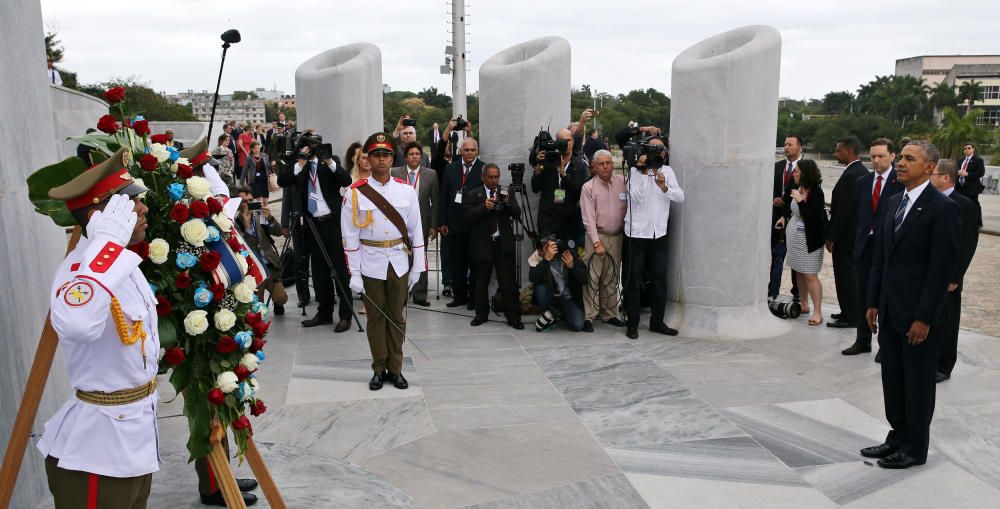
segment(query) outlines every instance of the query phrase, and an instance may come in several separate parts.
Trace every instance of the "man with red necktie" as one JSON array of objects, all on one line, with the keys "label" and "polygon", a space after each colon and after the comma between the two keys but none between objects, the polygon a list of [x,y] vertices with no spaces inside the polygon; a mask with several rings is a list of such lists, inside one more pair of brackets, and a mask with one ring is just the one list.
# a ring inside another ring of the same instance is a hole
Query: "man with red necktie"
[{"label": "man with red necktie", "polygon": [[[768,287],[768,300],[774,300],[779,295],[781,286],[783,266],[787,248],[785,242],[784,229],[774,228],[780,218],[785,217],[786,221],[790,213],[789,200],[784,194],[792,181],[792,175],[797,164],[800,159],[803,142],[801,137],[797,135],[790,135],[785,138],[784,147],[785,158],[774,163],[774,183],[772,207],[771,236],[771,242],[772,252],[770,281]],[[797,301],[799,296],[796,273],[792,270],[792,297]]]},{"label": "man with red necktie", "polygon": [[[391,169],[391,176],[406,182],[417,190],[421,221],[426,241],[434,240],[437,236],[438,212],[440,189],[437,174],[434,170],[422,164],[423,150],[419,142],[414,141],[407,144],[404,148],[404,165]],[[414,286],[411,292],[411,296],[415,304],[425,307],[431,305],[427,299],[428,279],[426,270],[421,275],[419,280]]]}]

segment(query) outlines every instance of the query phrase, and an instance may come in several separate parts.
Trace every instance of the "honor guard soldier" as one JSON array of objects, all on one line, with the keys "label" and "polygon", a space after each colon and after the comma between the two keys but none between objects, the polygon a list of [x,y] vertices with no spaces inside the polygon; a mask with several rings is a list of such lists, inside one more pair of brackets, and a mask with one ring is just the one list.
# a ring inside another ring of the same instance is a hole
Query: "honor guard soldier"
[{"label": "honor guard soldier", "polygon": [[139,268],[142,258],[126,247],[144,240],[147,226],[145,216],[148,209],[138,198],[147,189],[129,176],[126,153],[124,149],[63,185],[50,189],[49,198],[62,200],[83,229],[83,237],[57,270],[50,296],[50,318],[65,358],[65,365],[74,394],[46,423],[38,448],[44,456],[48,483],[57,509],[85,509],[146,508],[152,474],[159,469],[156,378],[160,345],[157,330],[156,298]]},{"label": "honor guard soldier", "polygon": [[407,389],[408,383],[402,374],[403,353],[402,348],[406,326],[403,311],[408,293],[426,269],[425,250],[417,191],[405,181],[389,176],[396,148],[393,137],[381,131],[370,136],[363,147],[371,164],[372,177],[354,183],[345,197],[341,218],[343,241],[351,276],[350,287],[352,291],[362,293],[368,320],[367,334],[373,359],[372,366],[374,374],[369,383],[369,390],[379,390],[387,380],[399,389]]}]

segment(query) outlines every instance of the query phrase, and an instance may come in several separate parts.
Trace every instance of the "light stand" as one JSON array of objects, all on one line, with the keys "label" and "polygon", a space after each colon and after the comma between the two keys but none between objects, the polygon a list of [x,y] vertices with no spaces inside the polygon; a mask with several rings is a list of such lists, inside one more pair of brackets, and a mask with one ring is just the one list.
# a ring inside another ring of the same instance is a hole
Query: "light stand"
[{"label": "light stand", "polygon": [[207,139],[211,141],[212,130],[214,122],[215,114],[219,97],[219,91],[221,83],[221,79],[227,51],[231,44],[239,43],[241,39],[240,33],[234,29],[230,29],[223,33],[220,37],[224,42],[222,46],[222,55],[215,93],[213,98],[213,102],[208,130]]}]

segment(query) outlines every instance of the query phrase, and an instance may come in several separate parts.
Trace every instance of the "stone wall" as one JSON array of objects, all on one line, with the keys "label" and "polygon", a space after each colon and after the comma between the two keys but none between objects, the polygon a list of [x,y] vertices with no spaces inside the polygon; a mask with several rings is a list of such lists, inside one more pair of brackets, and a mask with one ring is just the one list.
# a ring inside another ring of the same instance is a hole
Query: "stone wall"
[{"label": "stone wall", "polygon": [[84,135],[87,128],[95,128],[99,118],[108,113],[108,104],[103,100],[82,92],[56,85],[50,85],[51,98],[53,113],[53,120],[55,131],[56,148],[60,159],[76,155],[77,142],[67,141],[66,137]]}]

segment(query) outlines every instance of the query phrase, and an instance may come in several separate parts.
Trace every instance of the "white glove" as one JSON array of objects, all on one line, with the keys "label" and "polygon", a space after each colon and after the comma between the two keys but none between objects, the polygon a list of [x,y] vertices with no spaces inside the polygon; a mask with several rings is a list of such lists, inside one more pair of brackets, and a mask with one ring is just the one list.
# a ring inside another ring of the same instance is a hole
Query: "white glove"
[{"label": "white glove", "polygon": [[421,275],[420,271],[411,270],[409,273],[408,282],[408,291],[412,290],[415,285],[419,280]]},{"label": "white glove", "polygon": [[350,281],[349,285],[351,290],[356,293],[363,293],[364,289],[362,277],[361,275],[352,275]]},{"label": "white glove", "polygon": [[134,202],[126,195],[113,195],[104,209],[91,215],[87,225],[87,237],[91,239],[104,238],[123,246],[128,244],[137,222],[137,215],[134,210],[135,206]]}]

